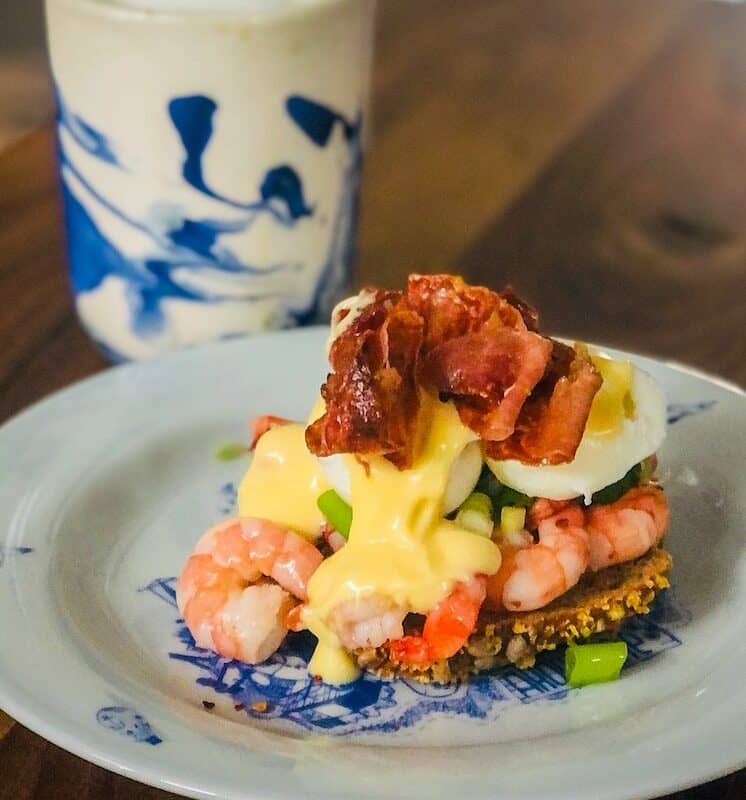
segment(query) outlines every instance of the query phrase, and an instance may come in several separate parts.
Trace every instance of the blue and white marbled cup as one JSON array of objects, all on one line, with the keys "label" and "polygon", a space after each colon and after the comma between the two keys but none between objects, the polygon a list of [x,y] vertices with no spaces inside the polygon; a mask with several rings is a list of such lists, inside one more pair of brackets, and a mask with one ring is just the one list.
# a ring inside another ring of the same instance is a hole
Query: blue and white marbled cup
[{"label": "blue and white marbled cup", "polygon": [[57,129],[71,282],[80,319],[94,340],[114,359],[139,358],[213,339],[309,322],[325,317],[350,280],[372,45],[374,0],[203,0],[47,0],[49,48],[58,101]]}]

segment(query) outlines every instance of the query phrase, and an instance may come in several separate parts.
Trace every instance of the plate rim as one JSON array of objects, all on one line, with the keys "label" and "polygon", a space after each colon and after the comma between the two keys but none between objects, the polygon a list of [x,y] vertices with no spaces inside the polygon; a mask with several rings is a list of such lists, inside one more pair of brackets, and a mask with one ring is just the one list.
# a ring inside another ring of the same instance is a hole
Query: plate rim
[{"label": "plate rim", "polygon": [[[203,789],[172,779],[158,770],[157,762],[152,766],[143,763],[142,759],[123,750],[116,744],[109,746],[103,738],[96,742],[95,730],[92,726],[85,736],[78,739],[64,727],[65,719],[55,712],[45,717],[43,709],[14,698],[13,687],[22,688],[10,674],[0,670],[0,705],[15,721],[76,756],[123,776],[155,787],[197,798],[214,797],[214,790]],[[22,426],[60,401],[99,383],[106,383],[127,372],[159,371],[163,364],[186,363],[208,357],[214,351],[226,348],[240,349],[251,346],[255,340],[280,340],[300,335],[320,335],[329,327],[321,325],[308,328],[277,331],[229,341],[216,342],[144,361],[120,364],[77,381],[38,400],[0,425],[0,445],[16,426]],[[733,763],[731,759],[673,783],[669,781],[655,781],[653,775],[645,785],[627,792],[615,792],[602,795],[609,798],[634,798],[650,796],[650,792],[674,792],[727,775],[746,766],[746,757],[739,763]],[[736,384],[682,363],[631,352],[606,345],[595,345],[633,359],[644,358],[686,377],[709,383],[744,400],[746,392]],[[271,795],[241,794],[242,797],[264,798]],[[475,747],[494,748],[500,745],[483,744]],[[321,795],[309,792],[305,797],[314,798]],[[201,737],[202,733],[192,730],[190,734]],[[357,748],[352,741],[344,743]],[[227,792],[226,797],[239,796]],[[550,797],[556,796],[549,793],[541,796]],[[125,753],[123,758],[114,753]],[[28,697],[22,689],[20,695]],[[438,748],[421,748],[425,751]]]}]

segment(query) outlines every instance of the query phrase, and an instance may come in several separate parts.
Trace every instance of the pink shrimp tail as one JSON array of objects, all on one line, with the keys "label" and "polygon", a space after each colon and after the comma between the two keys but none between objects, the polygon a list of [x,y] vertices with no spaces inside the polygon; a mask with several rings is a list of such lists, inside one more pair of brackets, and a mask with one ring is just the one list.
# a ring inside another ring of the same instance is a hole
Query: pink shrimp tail
[{"label": "pink shrimp tail", "polygon": [[659,542],[667,530],[669,522],[669,507],[665,495],[660,487],[649,485],[632,489],[614,503],[604,506],[590,507],[587,524],[590,546],[590,569],[596,571],[612,565],[632,560],[642,555]]},{"label": "pink shrimp tail", "polygon": [[479,612],[486,595],[486,576],[479,575],[468,581],[457,583],[451,593],[434,608],[427,616],[421,636],[405,636],[390,643],[390,656],[395,661],[416,664],[428,663],[453,656],[462,648],[475,628]]},{"label": "pink shrimp tail", "polygon": [[571,501],[567,500],[553,500],[546,498],[536,498],[527,515],[527,528],[530,530],[535,530],[541,522],[553,516],[571,505]]},{"label": "pink shrimp tail", "polygon": [[260,438],[268,431],[275,427],[291,423],[288,419],[272,415],[262,415],[254,418],[250,424],[251,442],[248,449],[253,451],[256,447]]},{"label": "pink shrimp tail", "polygon": [[264,519],[248,517],[241,520],[243,537],[248,544],[249,557],[262,573],[274,579],[278,583],[304,602],[307,598],[307,588],[309,580],[323,560],[323,556],[319,550],[300,535],[283,527]]},{"label": "pink shrimp tail", "polygon": [[512,611],[529,611],[543,607],[575,585],[587,568],[589,560],[588,535],[584,526],[585,520],[583,511],[579,506],[568,504],[559,511],[542,519],[538,525],[539,542],[522,548],[507,547],[499,572],[489,581],[490,607]]}]

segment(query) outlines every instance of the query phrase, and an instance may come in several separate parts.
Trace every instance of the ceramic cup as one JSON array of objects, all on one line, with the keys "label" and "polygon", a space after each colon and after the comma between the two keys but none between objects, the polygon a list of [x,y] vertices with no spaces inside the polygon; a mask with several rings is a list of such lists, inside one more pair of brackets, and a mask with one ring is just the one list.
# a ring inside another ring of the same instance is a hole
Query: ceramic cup
[{"label": "ceramic cup", "polygon": [[209,340],[324,319],[350,280],[372,48],[373,0],[46,0],[49,49],[58,102],[57,132],[71,283],[79,317],[93,339],[115,360],[139,358]]}]

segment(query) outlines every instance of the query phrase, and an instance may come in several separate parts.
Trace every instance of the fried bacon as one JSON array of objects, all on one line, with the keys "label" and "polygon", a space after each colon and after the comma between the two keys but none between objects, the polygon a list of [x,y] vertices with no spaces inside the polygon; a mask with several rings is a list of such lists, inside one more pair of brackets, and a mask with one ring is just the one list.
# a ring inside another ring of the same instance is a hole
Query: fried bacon
[{"label": "fried bacon", "polygon": [[537,314],[531,307],[519,300],[510,289],[500,294],[484,287],[470,286],[457,276],[445,275],[411,275],[408,280],[405,302],[425,320],[425,338],[423,350],[427,352],[433,347],[454,338],[479,331],[492,331],[505,327],[521,330],[536,330]]},{"label": "fried bacon", "polygon": [[332,370],[321,390],[327,412],[305,430],[309,450],[320,457],[336,453],[383,454],[401,469],[411,465],[416,418],[419,408],[418,385],[437,391],[443,399],[453,399],[462,420],[486,442],[488,453],[497,458],[516,458],[530,464],[554,464],[572,460],[583,433],[590,406],[602,380],[587,356],[537,333],[538,319],[535,311],[508,289],[500,293],[466,284],[460,277],[447,275],[411,275],[405,292],[365,290],[368,302],[334,340],[329,354]]},{"label": "fried bacon", "polygon": [[533,332],[502,327],[492,332],[469,334],[445,342],[435,347],[424,357],[422,374],[425,382],[435,388],[441,395],[454,400],[462,421],[484,440],[501,441],[512,435],[520,412],[535,386],[543,377],[552,348],[551,341]]},{"label": "fried bacon", "polygon": [[319,456],[326,456],[334,453],[383,454],[402,469],[411,465],[415,426],[419,403],[415,379],[417,360],[423,337],[424,322],[418,315],[401,304],[399,292],[376,292],[371,302],[333,343],[330,352],[330,361],[333,368],[321,390],[326,406],[326,413],[306,429],[306,442],[310,451]]},{"label": "fried bacon", "polygon": [[515,430],[511,436],[501,441],[491,441],[486,444],[486,454],[495,459],[516,459],[528,464],[558,464],[572,461],[583,434],[593,400],[603,381],[587,355],[557,341],[552,341],[553,348],[549,364],[542,379],[524,405],[516,421]]}]

